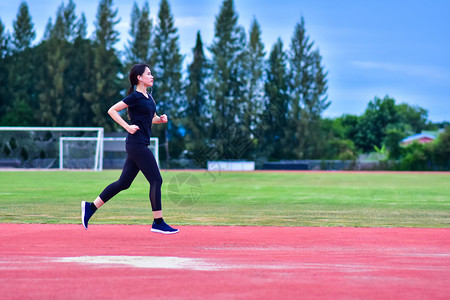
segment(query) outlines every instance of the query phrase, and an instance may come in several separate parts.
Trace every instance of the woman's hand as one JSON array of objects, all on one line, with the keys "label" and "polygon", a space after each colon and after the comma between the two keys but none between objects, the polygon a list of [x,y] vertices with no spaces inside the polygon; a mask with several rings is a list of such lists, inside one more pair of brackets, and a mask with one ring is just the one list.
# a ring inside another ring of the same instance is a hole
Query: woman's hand
[{"label": "woman's hand", "polygon": [[137,130],[141,130],[140,129],[137,125],[129,125],[126,130],[131,134],[134,134]]},{"label": "woman's hand", "polygon": [[168,121],[167,115],[164,114],[160,116],[160,119],[161,123],[167,123]]}]

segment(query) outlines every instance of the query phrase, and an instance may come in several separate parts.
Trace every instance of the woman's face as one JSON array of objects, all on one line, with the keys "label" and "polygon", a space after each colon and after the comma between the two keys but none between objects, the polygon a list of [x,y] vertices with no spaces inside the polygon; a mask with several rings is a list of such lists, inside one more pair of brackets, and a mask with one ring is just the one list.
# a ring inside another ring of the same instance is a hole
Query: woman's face
[{"label": "woman's face", "polygon": [[146,87],[153,86],[153,77],[149,68],[147,66],[143,74],[138,77],[139,81],[143,83]]}]

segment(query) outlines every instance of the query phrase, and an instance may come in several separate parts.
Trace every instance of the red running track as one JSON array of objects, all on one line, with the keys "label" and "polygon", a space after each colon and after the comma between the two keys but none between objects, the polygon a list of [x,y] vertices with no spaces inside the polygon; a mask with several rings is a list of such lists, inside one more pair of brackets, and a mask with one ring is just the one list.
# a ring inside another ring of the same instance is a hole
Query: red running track
[{"label": "red running track", "polygon": [[450,299],[450,229],[389,228],[261,227],[222,227],[182,226],[179,234],[167,236],[150,232],[149,226],[91,225],[87,232],[81,225],[52,225],[0,224],[0,299],[9,299],[245,299]]}]

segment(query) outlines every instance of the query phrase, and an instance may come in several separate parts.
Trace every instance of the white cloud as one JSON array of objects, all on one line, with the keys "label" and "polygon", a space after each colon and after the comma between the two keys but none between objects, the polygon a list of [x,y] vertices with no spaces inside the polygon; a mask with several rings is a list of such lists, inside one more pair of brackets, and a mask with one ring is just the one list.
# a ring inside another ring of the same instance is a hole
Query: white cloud
[{"label": "white cloud", "polygon": [[447,71],[442,68],[433,66],[425,65],[406,64],[398,63],[392,63],[369,61],[351,61],[350,63],[355,66],[362,69],[378,70],[395,73],[399,73],[407,76],[420,77],[432,80],[436,80],[441,81],[447,83],[450,81],[450,71]]},{"label": "white cloud", "polygon": [[203,25],[204,23],[204,18],[199,17],[187,16],[185,17],[179,17],[175,18],[175,26],[179,28],[186,27],[199,27]]}]

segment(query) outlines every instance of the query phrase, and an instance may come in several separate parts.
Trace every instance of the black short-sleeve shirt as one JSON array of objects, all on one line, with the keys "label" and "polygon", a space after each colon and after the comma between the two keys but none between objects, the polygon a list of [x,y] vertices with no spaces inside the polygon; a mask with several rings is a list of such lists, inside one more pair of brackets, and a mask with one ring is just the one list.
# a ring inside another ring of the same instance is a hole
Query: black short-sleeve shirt
[{"label": "black short-sleeve shirt", "polygon": [[153,117],[156,111],[156,104],[154,100],[151,95],[147,92],[148,98],[146,98],[141,92],[134,91],[125,98],[123,102],[128,105],[128,113],[131,120],[131,124],[139,126],[139,129],[133,134],[128,134],[126,141],[127,144],[142,144],[149,145],[150,143],[151,132],[152,122]]}]

